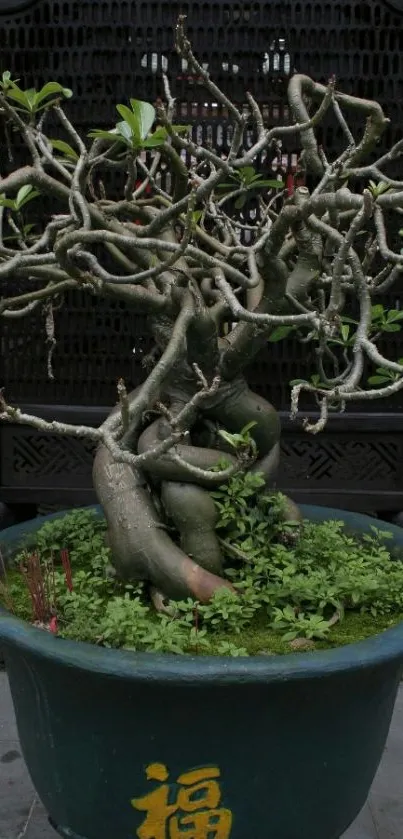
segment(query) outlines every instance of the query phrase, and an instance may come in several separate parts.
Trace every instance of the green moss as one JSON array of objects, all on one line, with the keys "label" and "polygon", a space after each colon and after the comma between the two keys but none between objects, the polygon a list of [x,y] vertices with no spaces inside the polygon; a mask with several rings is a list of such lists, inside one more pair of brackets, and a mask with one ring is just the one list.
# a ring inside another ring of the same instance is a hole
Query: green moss
[{"label": "green moss", "polygon": [[227,642],[246,649],[249,655],[253,656],[258,654],[275,655],[281,655],[299,652],[305,652],[310,649],[329,649],[359,642],[382,632],[403,621],[403,612],[390,615],[375,616],[353,612],[348,612],[341,623],[335,625],[330,636],[324,640],[317,640],[300,645],[292,646],[291,642],[285,641],[261,618],[256,619],[251,625],[242,630],[239,634],[221,632],[214,634],[212,654],[216,653],[221,643]]},{"label": "green moss", "polygon": [[[390,613],[386,615],[382,615],[374,616],[370,614],[351,611],[347,613],[344,620],[340,623],[335,625],[326,647],[335,647],[358,642],[372,636],[380,633],[392,627],[403,620],[403,612]],[[318,646],[325,646],[322,642],[318,642]]]},{"label": "green moss", "polygon": [[[62,519],[47,523],[36,536],[36,550],[40,557],[41,583],[47,605],[47,623],[56,613],[60,637],[117,648],[163,652],[223,655],[287,654],[298,651],[327,649],[357,642],[384,631],[403,619],[403,563],[389,553],[377,534],[358,540],[345,533],[340,523],[306,524],[296,541],[293,535],[286,545],[275,539],[267,541],[267,532],[254,526],[236,542],[231,533],[225,540],[228,545],[226,573],[239,589],[241,596],[221,588],[209,604],[203,605],[191,600],[169,604],[173,615],[157,615],[149,600],[145,584],[133,586],[119,581],[110,571],[110,553],[104,541],[105,524],[89,511],[74,511]],[[29,552],[18,555],[8,572],[6,584],[0,585],[0,600],[18,616],[29,621],[37,619],[21,564],[30,567]],[[73,590],[69,591],[68,576],[60,558],[60,550],[68,548],[72,573]]]},{"label": "green moss", "polygon": [[0,583],[0,601],[4,606],[23,619],[28,621],[32,619],[32,608],[31,601],[28,589],[20,571],[12,569],[7,572],[6,580]]},{"label": "green moss", "polygon": [[[235,649],[244,649],[249,656],[262,655],[285,655],[297,652],[305,652],[310,649],[328,649],[355,643],[385,631],[403,620],[403,612],[374,616],[367,613],[348,611],[343,620],[332,628],[331,636],[323,640],[318,639],[299,646],[283,639],[270,625],[269,619],[262,614],[257,615],[250,624],[239,632],[231,631],[212,631],[208,633],[210,645],[206,650],[195,638],[192,647],[186,650],[191,653],[216,655],[221,654],[222,645],[229,645]],[[89,642],[96,642],[99,634],[99,625],[96,614],[90,615],[79,612],[65,624],[61,624],[59,633],[62,637]],[[9,594],[13,604],[13,612],[21,618],[28,621],[32,621],[32,606],[27,588],[20,572],[15,570],[8,573],[7,581]],[[150,610],[148,617],[149,627],[156,629],[160,626],[161,618]],[[7,603],[0,588],[0,599],[7,607]]]}]

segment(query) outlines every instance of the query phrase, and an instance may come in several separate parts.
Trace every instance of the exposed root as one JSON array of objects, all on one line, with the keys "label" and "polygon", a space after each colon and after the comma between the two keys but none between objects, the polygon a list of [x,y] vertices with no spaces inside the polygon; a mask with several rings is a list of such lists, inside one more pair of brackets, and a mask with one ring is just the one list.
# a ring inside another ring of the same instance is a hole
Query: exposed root
[{"label": "exposed root", "polygon": [[169,606],[169,599],[161,592],[154,587],[150,587],[150,597],[153,604],[157,612],[164,614],[170,617],[175,617],[175,608],[170,604]]}]

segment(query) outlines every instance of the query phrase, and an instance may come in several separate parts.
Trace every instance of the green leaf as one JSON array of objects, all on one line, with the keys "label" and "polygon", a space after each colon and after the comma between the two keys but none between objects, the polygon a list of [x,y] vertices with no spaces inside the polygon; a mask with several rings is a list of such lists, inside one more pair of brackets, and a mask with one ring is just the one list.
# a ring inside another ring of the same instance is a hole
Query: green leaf
[{"label": "green leaf", "polygon": [[15,201],[12,199],[8,199],[4,194],[0,194],[0,206],[1,206],[14,210],[15,208]]},{"label": "green leaf", "polygon": [[284,187],[284,183],[282,181],[271,179],[263,179],[255,170],[253,166],[248,166],[240,169],[235,173],[233,177],[238,177],[244,185],[250,189],[261,188],[280,189]]},{"label": "green leaf", "polygon": [[235,202],[234,207],[237,209],[242,209],[244,206],[245,205],[247,196],[244,194],[243,194],[239,196]]},{"label": "green leaf", "polygon": [[191,125],[172,125],[171,127],[174,133],[181,134],[182,134],[186,133],[190,131],[192,127]]},{"label": "green leaf", "polygon": [[131,127],[125,120],[117,123],[116,128],[117,135],[121,137],[126,143],[129,147],[133,148],[133,144],[137,149],[137,144],[135,139],[133,136]]},{"label": "green leaf", "polygon": [[369,384],[374,385],[378,385],[386,383],[391,381],[391,377],[382,375],[374,375],[370,377],[369,376],[368,382]]},{"label": "green leaf", "polygon": [[[120,143],[124,142],[124,137],[121,135],[119,135],[116,129],[113,129],[109,131],[101,130],[93,130],[89,132],[87,136],[94,139],[104,139],[112,143],[120,142]],[[127,145],[127,142],[124,143]]]},{"label": "green leaf", "polygon": [[33,112],[35,109],[37,93],[35,89],[33,88],[25,91],[25,95],[28,103],[29,105],[29,109]]},{"label": "green leaf", "polygon": [[229,433],[222,429],[221,428],[218,432],[219,436],[220,436],[230,445],[234,448],[236,448],[236,443],[235,439],[234,439],[236,435],[233,435]]},{"label": "green leaf", "polygon": [[17,194],[15,201],[15,205],[17,210],[19,210],[27,203],[31,200],[41,194],[36,190],[29,184],[28,184],[21,187]]},{"label": "green leaf", "polygon": [[285,641],[290,641],[295,640],[298,634],[298,630],[290,630],[282,635],[282,640]]},{"label": "green leaf", "polygon": [[35,105],[37,106],[45,99],[49,96],[53,94],[59,94],[66,98],[70,98],[73,96],[73,92],[69,88],[65,88],[57,82],[49,82],[43,86],[41,90],[36,94],[35,99]]},{"label": "green leaf", "polygon": [[291,332],[295,330],[295,326],[283,325],[285,326],[280,325],[280,326],[274,328],[268,339],[269,342],[276,342],[281,340],[288,336]]},{"label": "green leaf", "polygon": [[60,140],[50,139],[50,141],[52,148],[58,151],[75,160],[79,160],[79,155],[67,142]]},{"label": "green leaf", "polygon": [[246,434],[253,428],[257,425],[257,422],[255,421],[251,421],[245,425],[241,430],[241,435],[245,435]]},{"label": "green leaf", "polygon": [[403,311],[399,310],[388,310],[386,314],[387,318],[387,322],[392,322],[396,321],[403,320]]},{"label": "green leaf", "polygon": [[264,187],[274,189],[281,189],[285,186],[284,182],[277,180],[262,180],[264,179],[257,181],[255,185],[253,186],[260,187]]},{"label": "green leaf", "polygon": [[382,304],[378,304],[371,307],[371,314],[372,320],[383,319],[384,315],[385,315],[384,308]]},{"label": "green leaf", "polygon": [[382,327],[382,331],[385,332],[396,332],[401,330],[401,326],[397,323],[385,323]]},{"label": "green leaf", "polygon": [[232,439],[235,445],[242,445],[244,442],[243,435],[240,433],[233,433],[229,435]]},{"label": "green leaf", "polygon": [[310,380],[312,384],[316,386],[320,385],[321,380],[319,374],[314,374],[312,375]]},{"label": "green leaf", "polygon": [[380,195],[387,191],[391,188],[390,184],[383,182],[381,182],[377,184],[377,195]]},{"label": "green leaf", "polygon": [[141,140],[144,140],[147,136],[155,120],[155,108],[150,103],[140,100],[130,99],[130,104],[137,121]]},{"label": "green leaf", "polygon": [[355,320],[349,317],[345,316],[344,315],[341,319],[343,323],[348,323],[354,325],[358,325],[358,322]]},{"label": "green leaf", "polygon": [[19,201],[17,205],[16,204],[16,208],[18,211],[20,210],[28,203],[32,200],[40,195],[40,192],[35,189],[27,195],[23,200]]},{"label": "green leaf", "polygon": [[347,324],[342,324],[341,327],[341,334],[344,342],[347,342],[350,334],[350,326]]},{"label": "green leaf", "polygon": [[162,145],[167,140],[168,134],[167,130],[163,127],[158,127],[155,132],[147,137],[141,144],[143,148],[155,148]]},{"label": "green leaf", "polygon": [[116,109],[125,122],[119,123],[118,126],[128,125],[130,132],[128,137],[126,132],[123,136],[133,141],[133,145],[138,148],[140,147],[142,139],[139,121],[136,114],[125,105],[117,105]]},{"label": "green leaf", "polygon": [[255,170],[253,166],[246,166],[238,170],[240,179],[243,183],[247,185],[251,183],[254,179],[256,175]]},{"label": "green leaf", "polygon": [[16,200],[16,204],[19,205],[29,194],[33,189],[32,185],[28,184],[26,184],[20,188],[17,194]]},{"label": "green leaf", "polygon": [[30,111],[31,109],[29,100],[25,92],[20,89],[15,83],[10,81],[6,92],[6,96],[14,101],[18,102],[24,109]]}]

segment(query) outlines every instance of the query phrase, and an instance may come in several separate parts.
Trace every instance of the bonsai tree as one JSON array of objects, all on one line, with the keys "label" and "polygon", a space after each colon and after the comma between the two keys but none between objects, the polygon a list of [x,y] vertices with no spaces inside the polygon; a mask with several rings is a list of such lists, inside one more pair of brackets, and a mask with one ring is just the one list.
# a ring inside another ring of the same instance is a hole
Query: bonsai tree
[{"label": "bonsai tree", "polygon": [[[403,312],[385,310],[376,299],[400,277],[403,255],[392,249],[388,235],[392,216],[403,212],[403,182],[385,175],[385,169],[402,155],[403,140],[376,160],[376,146],[388,123],[379,104],[340,93],[333,78],[326,87],[298,74],[291,78],[288,88],[289,124],[267,129],[256,99],[247,93],[248,108],[239,109],[215,84],[193,54],[181,17],[176,29],[176,49],[228,120],[229,145],[225,153],[195,142],[188,126],[177,125],[169,80],[164,76],[164,101],[154,105],[133,99],[117,106],[119,121],[110,131],[92,130],[87,141],[79,136],[62,104],[72,93],[51,81],[39,91],[25,90],[6,71],[1,79],[0,108],[12,147],[15,132],[22,139],[31,161],[1,178],[0,275],[16,292],[1,299],[2,318],[19,318],[45,306],[50,376],[54,342],[53,310],[69,289],[84,289],[89,297],[120,299],[134,314],[146,313],[154,341],[144,382],[129,394],[122,379],[117,384],[117,406],[99,428],[70,425],[26,415],[1,395],[1,421],[26,424],[43,431],[86,438],[97,444],[93,474],[96,493],[105,513],[114,565],[123,578],[150,581],[156,604],[163,608],[163,597],[208,601],[219,587],[232,585],[222,576],[221,548],[215,531],[216,511],[210,491],[240,469],[263,473],[267,486],[274,486],[279,459],[280,422],[275,408],[249,388],[243,371],[269,341],[283,338],[292,330],[315,346],[317,367],[311,380],[292,384],[291,415],[297,416],[301,394],[307,394],[319,408],[316,422],[303,421],[308,433],[323,430],[330,410],[343,410],[350,402],[388,397],[403,387],[403,360],[387,359],[376,346],[381,333],[398,329]],[[291,134],[303,149],[298,169],[307,186],[297,186],[285,196],[281,181],[263,179],[260,166],[278,156],[281,142]],[[337,159],[328,160],[316,134],[328,112],[336,119],[346,142]],[[25,207],[44,197],[58,210],[38,231],[24,223]],[[298,509],[289,500],[283,511],[288,520],[298,518]],[[52,139],[47,128],[53,118],[60,125],[59,139]],[[356,137],[349,128],[350,114],[362,128]],[[109,197],[104,190],[105,173],[114,186]],[[171,538],[167,522],[173,523],[181,539]],[[253,220],[244,212],[253,197]]]}]

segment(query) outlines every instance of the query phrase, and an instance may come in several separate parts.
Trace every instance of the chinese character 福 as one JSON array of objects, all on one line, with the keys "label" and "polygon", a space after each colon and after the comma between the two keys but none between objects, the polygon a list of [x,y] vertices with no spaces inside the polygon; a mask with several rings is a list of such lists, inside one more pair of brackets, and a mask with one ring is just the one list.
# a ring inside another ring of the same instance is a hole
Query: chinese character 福
[{"label": "chinese character \u798f", "polygon": [[137,833],[138,839],[191,839],[229,839],[232,825],[232,812],[220,806],[221,790],[217,780],[220,776],[220,770],[216,767],[208,767],[190,771],[180,775],[177,780],[179,788],[175,802],[170,803],[170,787],[168,782],[169,772],[164,764],[151,764],[146,771],[148,780],[156,780],[161,784],[142,798],[132,800],[132,807],[147,814]]}]

